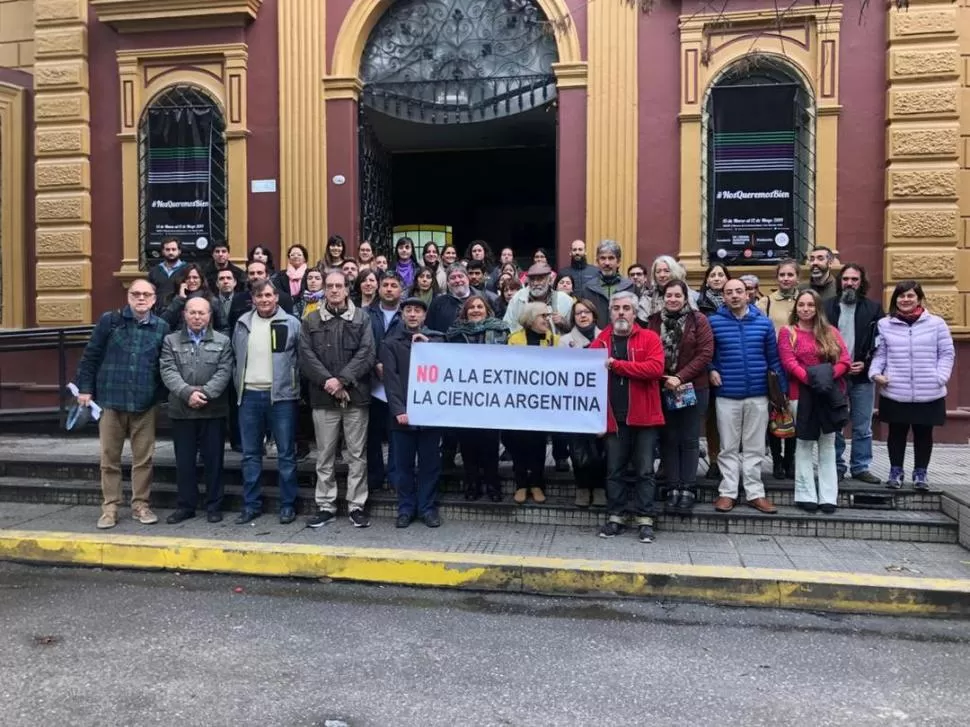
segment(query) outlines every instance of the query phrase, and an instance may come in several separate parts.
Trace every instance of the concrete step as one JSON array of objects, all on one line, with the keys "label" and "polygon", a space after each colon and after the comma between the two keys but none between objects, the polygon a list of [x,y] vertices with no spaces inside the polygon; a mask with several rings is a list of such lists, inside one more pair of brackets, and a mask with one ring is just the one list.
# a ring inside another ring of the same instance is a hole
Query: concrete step
[{"label": "concrete step", "polygon": [[[844,508],[830,515],[820,514],[810,515],[794,507],[780,506],[778,514],[766,515],[742,504],[729,513],[717,513],[709,502],[697,505],[691,517],[660,515],[657,519],[658,530],[757,535],[817,537],[951,543],[958,541],[958,522],[939,512],[912,510],[871,510]],[[606,521],[603,509],[577,509],[570,498],[550,497],[545,504],[515,505],[508,496],[501,504],[483,500],[468,502],[459,493],[445,492],[440,497],[441,515],[447,520],[531,524],[569,525],[594,529]],[[76,505],[99,505],[101,500],[100,483],[92,479],[49,479],[0,476],[0,501]],[[396,515],[396,499],[393,492],[382,490],[371,494],[368,507],[375,517],[391,519]],[[175,486],[170,482],[157,482],[153,488],[153,505],[161,509],[175,507]],[[225,508],[228,512],[242,509],[241,486],[229,485],[226,489]],[[297,510],[305,515],[314,511],[313,489],[301,486]],[[267,486],[264,490],[264,511],[278,511],[278,490]]]},{"label": "concrete step", "polygon": [[[57,453],[55,457],[35,452],[8,454],[0,464],[0,476],[23,478],[95,480],[100,478],[99,461],[92,455]],[[839,506],[845,508],[937,511],[941,509],[940,491],[917,491],[910,488],[890,490],[881,485],[868,485],[847,478],[840,485]],[[553,467],[547,467],[547,496],[572,501],[575,495],[575,483],[572,472],[556,472]],[[779,506],[794,505],[794,482],[776,480],[766,473],[764,478],[766,493]],[[155,458],[155,482],[172,483],[176,482],[174,457],[170,451],[158,451]],[[465,490],[460,469],[445,469],[439,482],[440,492],[460,494]],[[227,486],[241,485],[241,455],[227,450],[224,481]],[[717,498],[717,482],[700,476],[698,480],[698,498],[700,503],[711,503]],[[316,480],[312,457],[298,463],[298,474],[301,485],[312,486]],[[503,492],[510,497],[515,487],[510,463],[501,463],[499,471]],[[277,483],[276,460],[266,459],[264,463],[264,483],[271,486]],[[339,461],[335,471],[339,483],[345,482],[347,467]],[[658,485],[658,500],[666,499],[666,484],[661,481]],[[130,477],[130,460],[126,457],[123,465],[124,477]]]}]

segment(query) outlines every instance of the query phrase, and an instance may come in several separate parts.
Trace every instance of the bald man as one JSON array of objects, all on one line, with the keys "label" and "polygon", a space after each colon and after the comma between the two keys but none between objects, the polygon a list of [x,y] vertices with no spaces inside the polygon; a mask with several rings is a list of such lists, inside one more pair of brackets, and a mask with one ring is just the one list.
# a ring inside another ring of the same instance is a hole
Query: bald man
[{"label": "bald man", "polygon": [[187,300],[183,312],[185,324],[182,329],[165,337],[162,347],[160,365],[162,381],[169,391],[168,409],[176,458],[177,507],[165,522],[174,525],[195,516],[198,500],[196,460],[201,455],[206,489],[206,510],[208,523],[216,523],[222,520],[224,444],[229,403],[228,387],[233,371],[234,358],[230,338],[211,327],[212,313],[210,302],[203,296]]}]

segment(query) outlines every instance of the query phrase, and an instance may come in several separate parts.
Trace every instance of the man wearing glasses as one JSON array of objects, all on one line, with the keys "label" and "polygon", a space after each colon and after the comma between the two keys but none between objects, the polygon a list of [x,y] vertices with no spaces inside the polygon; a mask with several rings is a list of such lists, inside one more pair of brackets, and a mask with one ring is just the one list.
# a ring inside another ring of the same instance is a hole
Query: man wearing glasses
[{"label": "man wearing glasses", "polygon": [[117,524],[117,510],[122,503],[121,454],[125,439],[130,439],[132,454],[132,517],[143,524],[155,524],[158,519],[149,506],[155,440],[156,406],[161,388],[159,361],[163,339],[169,332],[168,324],[152,312],[156,299],[155,287],[146,278],[131,282],[128,292],[128,304],[122,309],[104,313],[99,320],[85,349],[77,370],[78,404],[86,407],[93,399],[103,408],[99,429],[101,456],[102,514],[97,523],[98,529],[109,529]]}]

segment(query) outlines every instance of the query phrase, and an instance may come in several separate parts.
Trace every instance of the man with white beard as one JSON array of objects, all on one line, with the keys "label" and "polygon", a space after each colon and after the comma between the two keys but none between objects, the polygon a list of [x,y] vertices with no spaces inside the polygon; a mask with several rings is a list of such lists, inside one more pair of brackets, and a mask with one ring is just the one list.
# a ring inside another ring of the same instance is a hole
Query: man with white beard
[{"label": "man with white beard", "polygon": [[457,319],[459,311],[471,292],[469,277],[465,267],[459,263],[454,263],[447,268],[447,291],[433,299],[429,308],[426,323],[427,327],[433,330],[441,332],[448,331]]},{"label": "man with white beard", "polygon": [[[654,539],[653,523],[655,490],[655,481],[653,469],[655,443],[664,421],[658,383],[664,372],[664,349],[660,338],[655,332],[635,325],[638,297],[631,291],[623,291],[610,296],[610,324],[589,346],[608,350],[608,410],[606,439],[608,520],[598,533],[601,538],[612,538],[624,532],[627,511],[634,517],[640,542],[651,543]],[[626,473],[628,465],[634,468],[632,507],[627,508],[628,488]]]},{"label": "man with white beard", "polygon": [[567,333],[571,328],[571,310],[574,301],[568,294],[552,289],[552,271],[546,263],[535,263],[527,271],[528,286],[516,292],[509,302],[504,319],[513,334],[522,327],[518,322],[523,309],[528,303],[537,302],[549,305],[552,309],[551,320],[559,333]]}]

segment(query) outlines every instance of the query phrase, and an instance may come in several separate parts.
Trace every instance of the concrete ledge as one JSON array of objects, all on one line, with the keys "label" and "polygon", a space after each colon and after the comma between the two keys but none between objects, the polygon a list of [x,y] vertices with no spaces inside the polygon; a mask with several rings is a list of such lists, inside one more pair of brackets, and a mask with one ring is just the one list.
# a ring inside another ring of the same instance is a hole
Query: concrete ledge
[{"label": "concrete ledge", "polygon": [[0,532],[0,560],[46,564],[154,570],[173,570],[274,577],[318,578],[411,586],[545,594],[685,600],[722,604],[892,615],[970,617],[970,580],[903,577],[827,572],[508,556],[470,555],[423,551],[236,542],[99,533],[89,534],[12,530]]}]

